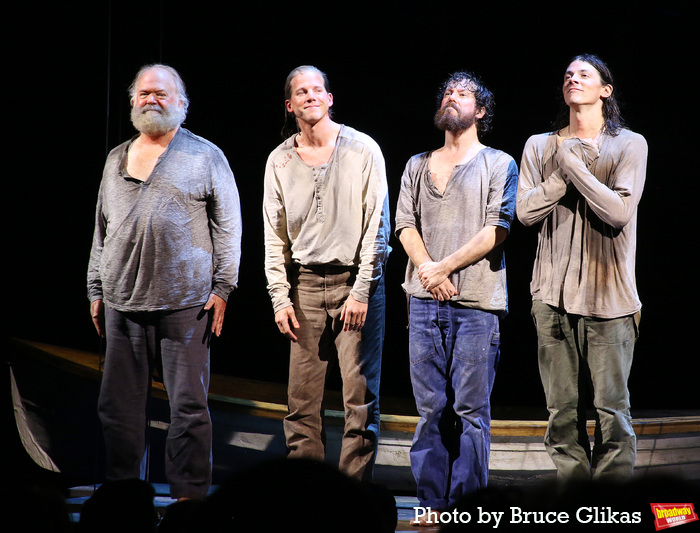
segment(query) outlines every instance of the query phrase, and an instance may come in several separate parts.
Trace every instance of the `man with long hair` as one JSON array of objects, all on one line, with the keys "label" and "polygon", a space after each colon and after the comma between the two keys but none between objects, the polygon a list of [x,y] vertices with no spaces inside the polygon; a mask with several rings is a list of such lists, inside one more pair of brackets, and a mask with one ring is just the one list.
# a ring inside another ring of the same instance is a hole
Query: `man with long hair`
[{"label": "man with long hair", "polygon": [[[487,485],[490,444],[490,397],[499,357],[500,320],[508,310],[504,248],[504,242],[515,214],[517,164],[508,154],[482,144],[479,135],[490,128],[494,105],[493,94],[471,73],[457,72],[448,79],[439,94],[439,107],[434,119],[436,127],[444,132],[444,145],[438,149],[416,155],[409,160],[403,174],[396,216],[396,232],[409,258],[403,287],[410,297],[409,332],[410,375],[417,407],[420,416],[410,453],[420,507],[443,511],[455,505],[461,497]],[[414,519],[417,525],[432,525],[434,510]]]},{"label": "man with long hair", "polygon": [[[641,305],[636,288],[635,263],[637,207],[641,197],[646,175],[647,145],[644,138],[624,127],[609,68],[595,55],[581,55],[572,59],[565,72],[562,89],[565,112],[560,115],[553,132],[531,136],[525,145],[518,188],[517,214],[522,224],[539,226],[538,244],[531,285],[532,313],[537,331],[539,368],[550,416],[544,444],[556,466],[559,479],[625,479],[631,475],[636,457],[636,437],[632,426],[627,382],[630,373]],[[586,424],[587,391],[591,388],[596,416],[595,443],[591,449]]]},{"label": "man with long hair", "polygon": [[265,269],[276,322],[280,332],[291,341],[288,392],[289,413],[283,421],[289,457],[323,460],[325,456],[325,436],[323,418],[323,399],[329,361],[334,361],[336,352],[342,381],[345,423],[341,446],[339,466],[344,473],[361,480],[371,480],[379,433],[379,387],[384,328],[384,271],[389,252],[390,223],[384,158],[377,144],[365,134],[331,119],[330,110],[334,103],[326,75],[314,66],[301,66],[289,73],[285,86],[285,108],[297,129],[269,155],[266,168],[264,186]]}]

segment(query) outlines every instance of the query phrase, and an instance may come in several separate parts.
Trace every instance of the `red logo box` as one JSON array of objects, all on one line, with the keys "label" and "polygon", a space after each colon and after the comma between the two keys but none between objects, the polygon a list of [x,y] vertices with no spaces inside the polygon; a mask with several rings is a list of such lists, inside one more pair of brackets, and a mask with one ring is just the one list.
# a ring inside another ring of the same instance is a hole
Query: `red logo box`
[{"label": "red logo box", "polygon": [[651,507],[655,520],[655,526],[657,531],[699,520],[692,504],[688,503],[684,504],[674,503],[651,503]]}]

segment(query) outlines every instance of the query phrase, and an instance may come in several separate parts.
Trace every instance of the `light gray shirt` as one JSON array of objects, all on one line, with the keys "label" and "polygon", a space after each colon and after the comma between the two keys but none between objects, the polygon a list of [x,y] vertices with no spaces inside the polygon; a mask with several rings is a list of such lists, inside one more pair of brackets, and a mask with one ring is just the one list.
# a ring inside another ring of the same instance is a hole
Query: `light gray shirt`
[{"label": "light gray shirt", "polygon": [[556,133],[533,135],[526,143],[522,158],[518,192],[517,216],[526,226],[539,224],[539,235],[531,285],[532,297],[572,314],[602,318],[613,318],[633,314],[642,308],[636,288],[635,267],[637,207],[641,197],[646,175],[647,143],[641,135],[623,129],[617,136],[601,135],[599,145],[577,139],[566,140],[558,147]]},{"label": "light gray shirt", "polygon": [[[408,162],[403,173],[396,215],[396,234],[407,228],[413,228],[420,234],[429,256],[435,261],[439,261],[462,247],[485,226],[492,225],[509,229],[515,214],[515,202],[518,172],[517,165],[510,155],[486,146],[467,163],[455,167],[443,194],[435,186],[431,176],[429,163],[432,152],[426,152],[412,157]],[[504,250],[502,243],[476,263],[453,272],[448,278],[459,293],[450,299],[467,307],[505,314],[508,308]],[[413,297],[431,298],[431,294],[422,287],[417,274],[418,269],[409,259],[403,289]]]},{"label": "light gray shirt", "polygon": [[383,156],[378,146],[370,137],[347,126],[342,126],[329,162],[320,166],[310,166],[299,157],[294,146],[294,137],[290,137],[270,154],[265,170],[263,211],[265,239],[265,270],[274,312],[291,305],[287,267],[294,264],[308,266],[324,265],[358,267],[358,273],[351,294],[358,302],[368,303],[371,286],[381,277],[389,252],[390,223],[385,165]]},{"label": "light gray shirt", "polygon": [[105,303],[120,311],[177,310],[204,304],[212,292],[226,300],[237,284],[241,249],[241,217],[238,191],[229,164],[221,150],[208,141],[180,128],[145,182],[129,176],[126,170],[127,155],[133,139],[122,144],[111,151],[106,162],[98,196],[95,228],[88,270],[88,296],[90,300],[103,299]]}]

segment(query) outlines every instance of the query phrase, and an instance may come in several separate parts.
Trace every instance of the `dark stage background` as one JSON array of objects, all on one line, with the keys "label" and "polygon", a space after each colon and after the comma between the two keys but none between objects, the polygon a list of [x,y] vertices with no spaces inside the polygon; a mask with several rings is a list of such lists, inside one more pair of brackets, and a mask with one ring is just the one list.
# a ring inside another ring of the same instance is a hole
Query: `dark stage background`
[{"label": "dark stage background", "polygon": [[[192,101],[185,127],[219,145],[229,158],[242,198],[244,234],[240,287],[230,298],[223,336],[212,343],[213,372],[286,382],[288,343],[277,333],[265,285],[261,217],[262,179],[266,156],[281,140],[283,84],[288,71],[301,64],[313,64],[328,72],[335,99],[335,119],[369,134],[381,145],[386,159],[393,216],[402,170],[410,155],[439,146],[443,136],[432,126],[436,89],[451,71],[466,69],[478,73],[496,95],[495,129],[483,142],[508,152],[519,162],[527,136],[548,130],[556,112],[563,72],[573,54],[595,52],[611,64],[630,128],[644,135],[649,143],[647,183],[639,210],[638,284],[644,306],[642,324],[630,385],[634,409],[698,409],[697,349],[692,332],[697,293],[696,268],[693,264],[696,166],[691,166],[691,132],[695,103],[697,20],[690,16],[690,2],[666,1],[644,6],[638,2],[577,3],[501,2],[448,4],[407,1],[332,3],[255,2],[246,7],[226,7],[214,2],[163,2],[74,2],[30,3],[8,19],[17,32],[5,52],[21,64],[7,79],[10,149],[6,156],[9,209],[5,209],[7,335],[98,352],[100,345],[89,318],[85,282],[96,196],[107,151],[134,134],[128,116],[127,87],[141,64],[164,61],[181,71]],[[535,230],[516,223],[506,243],[511,312],[502,325],[502,356],[492,400],[497,410],[512,406],[545,409],[536,363],[536,339],[530,316],[529,282],[535,250]],[[407,258],[395,238],[388,270],[387,340],[385,344],[382,392],[412,401],[407,362],[405,299],[400,286]]]}]

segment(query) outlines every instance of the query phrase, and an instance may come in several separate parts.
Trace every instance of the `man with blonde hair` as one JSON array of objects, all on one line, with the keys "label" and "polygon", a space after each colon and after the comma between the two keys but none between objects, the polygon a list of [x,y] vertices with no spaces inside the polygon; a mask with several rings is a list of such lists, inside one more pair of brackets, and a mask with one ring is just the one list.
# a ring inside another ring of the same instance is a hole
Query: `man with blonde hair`
[{"label": "man with blonde hair", "polygon": [[302,66],[290,72],[285,87],[285,107],[297,130],[270,154],[266,166],[264,188],[265,269],[276,322],[280,332],[291,340],[288,394],[289,412],[284,423],[289,458],[301,457],[323,460],[325,456],[325,436],[323,418],[323,396],[329,362],[336,352],[341,375],[345,418],[339,466],[342,471],[357,479],[371,480],[379,432],[379,387],[384,328],[384,270],[389,251],[390,224],[384,159],[378,145],[368,136],[350,127],[333,121],[330,112],[334,102],[324,73],[312,66]]}]

